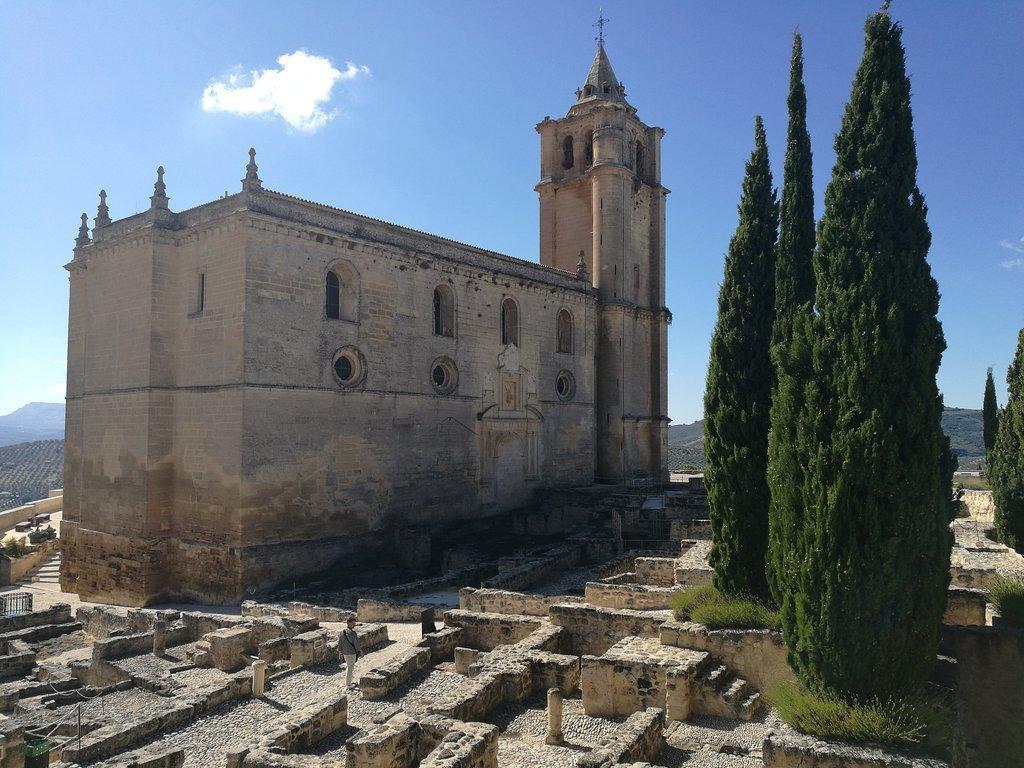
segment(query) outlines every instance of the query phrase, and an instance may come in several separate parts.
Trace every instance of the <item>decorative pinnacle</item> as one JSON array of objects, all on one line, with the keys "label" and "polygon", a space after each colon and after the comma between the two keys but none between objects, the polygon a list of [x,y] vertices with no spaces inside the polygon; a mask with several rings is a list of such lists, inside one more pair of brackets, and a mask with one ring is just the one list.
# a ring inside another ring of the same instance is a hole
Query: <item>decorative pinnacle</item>
[{"label": "decorative pinnacle", "polygon": [[258,166],[255,160],[256,150],[250,146],[249,152],[249,162],[246,167],[246,175],[243,181],[243,189],[253,187],[258,188],[262,188],[262,183],[258,176]]},{"label": "decorative pinnacle", "polygon": [[576,267],[576,273],[577,279],[590,281],[587,267],[585,261],[585,255],[583,249],[579,253],[578,261]]},{"label": "decorative pinnacle", "polygon": [[157,179],[154,185],[154,193],[151,197],[151,208],[156,209],[168,209],[169,199],[166,194],[166,186],[163,179],[164,173],[164,169],[162,165],[157,168]]},{"label": "decorative pinnacle", "polygon": [[109,209],[106,202],[107,193],[102,188],[99,193],[99,203],[95,220],[95,227],[103,227],[109,225],[111,221],[109,214]]},{"label": "decorative pinnacle", "polygon": [[81,215],[81,222],[75,242],[76,248],[90,243],[89,229],[87,222],[87,214],[83,212]]}]

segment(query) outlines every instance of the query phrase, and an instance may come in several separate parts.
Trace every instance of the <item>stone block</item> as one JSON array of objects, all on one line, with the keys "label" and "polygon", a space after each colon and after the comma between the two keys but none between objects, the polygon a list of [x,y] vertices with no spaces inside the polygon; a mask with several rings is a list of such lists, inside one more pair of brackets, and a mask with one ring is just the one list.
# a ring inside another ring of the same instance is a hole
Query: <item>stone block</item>
[{"label": "stone block", "polygon": [[321,629],[296,635],[288,640],[289,658],[292,667],[308,666],[321,663],[331,658],[334,652],[329,643],[329,637],[327,631]]},{"label": "stone block", "polygon": [[218,669],[228,672],[239,670],[248,664],[249,660],[248,656],[255,652],[254,634],[250,628],[242,626],[220,629],[206,634],[203,639],[209,646],[208,650],[211,664]]}]

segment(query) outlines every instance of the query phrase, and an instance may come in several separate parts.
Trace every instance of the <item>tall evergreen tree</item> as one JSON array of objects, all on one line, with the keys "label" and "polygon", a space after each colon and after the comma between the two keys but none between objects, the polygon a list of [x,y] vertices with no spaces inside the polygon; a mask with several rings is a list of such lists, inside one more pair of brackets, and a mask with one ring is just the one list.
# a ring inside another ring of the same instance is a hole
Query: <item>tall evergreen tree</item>
[{"label": "tall evergreen tree", "polygon": [[810,314],[814,298],[815,282],[813,270],[814,232],[811,143],[806,124],[806,95],[803,80],[802,38],[798,32],[793,41],[789,90],[787,101],[789,115],[775,278],[775,313],[772,343],[772,357],[775,375],[770,421],[768,475],[771,498],[769,514],[769,541],[767,575],[773,600],[780,603],[783,592],[780,582],[789,550],[781,539],[789,539],[802,505],[799,494],[802,484],[803,462],[798,454],[795,426],[801,400],[800,381],[807,376],[808,358],[805,347],[793,347],[793,324]]},{"label": "tall evergreen tree", "polygon": [[995,444],[998,426],[999,415],[992,368],[988,368],[984,392],[983,407],[983,435],[986,458],[990,454]]},{"label": "tall evergreen tree", "polygon": [[778,205],[771,174],[764,127],[759,115],[755,123],[755,145],[746,166],[739,209],[739,222],[725,259],[725,277],[719,294],[718,318],[712,341],[705,401],[705,449],[713,540],[710,556],[716,586],[726,593],[747,595],[764,599],[769,595],[765,575],[769,495],[766,481],[767,447],[772,379],[769,348],[772,335],[775,251],[778,222]]},{"label": "tall evergreen tree", "polygon": [[795,325],[810,356],[810,375],[799,384],[804,400],[794,432],[807,465],[798,492],[803,507],[788,536],[798,572],[782,581],[781,618],[791,661],[800,678],[812,688],[862,700],[907,692],[918,687],[933,666],[949,577],[952,455],[941,427],[942,401],[935,380],[945,342],[937,315],[939,295],[926,258],[930,242],[925,203],[916,183],[917,159],[901,29],[884,10],[869,17],[865,26],[865,47],[835,144],[837,158],[817,233],[815,314]]},{"label": "tall evergreen tree", "polygon": [[1024,553],[1024,328],[1019,333],[1016,354],[1007,376],[1008,390],[1008,402],[999,417],[998,429],[994,446],[989,455],[989,478],[993,488],[996,530],[1001,542]]}]

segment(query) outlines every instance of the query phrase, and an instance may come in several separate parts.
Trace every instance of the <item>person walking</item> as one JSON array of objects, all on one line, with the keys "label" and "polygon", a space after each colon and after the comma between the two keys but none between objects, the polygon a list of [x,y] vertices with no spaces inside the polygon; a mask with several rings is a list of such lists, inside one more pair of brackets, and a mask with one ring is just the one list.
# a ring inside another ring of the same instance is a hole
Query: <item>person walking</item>
[{"label": "person walking", "polygon": [[340,635],[338,645],[339,652],[343,655],[346,665],[346,685],[349,690],[357,687],[353,680],[356,660],[363,655],[355,628],[356,621],[355,617],[350,617],[347,621],[347,625]]}]

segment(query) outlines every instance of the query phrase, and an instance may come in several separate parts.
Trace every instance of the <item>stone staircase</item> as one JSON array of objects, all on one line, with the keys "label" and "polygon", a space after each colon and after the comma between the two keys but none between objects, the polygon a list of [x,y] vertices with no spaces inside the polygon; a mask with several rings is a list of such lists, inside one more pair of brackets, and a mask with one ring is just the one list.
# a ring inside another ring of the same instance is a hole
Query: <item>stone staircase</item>
[{"label": "stone staircase", "polygon": [[695,680],[693,711],[705,715],[736,718],[748,721],[759,720],[763,718],[768,709],[762,694],[746,680],[712,657],[707,656],[703,667],[698,674]]},{"label": "stone staircase", "polygon": [[59,550],[16,583],[18,587],[28,587],[47,588],[51,586],[59,591],[59,576],[61,559]]}]

